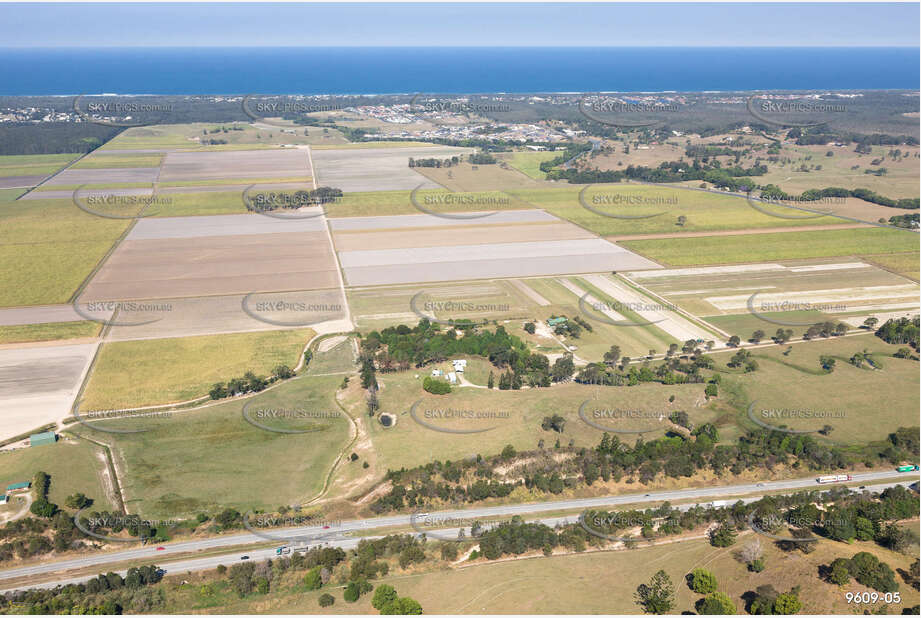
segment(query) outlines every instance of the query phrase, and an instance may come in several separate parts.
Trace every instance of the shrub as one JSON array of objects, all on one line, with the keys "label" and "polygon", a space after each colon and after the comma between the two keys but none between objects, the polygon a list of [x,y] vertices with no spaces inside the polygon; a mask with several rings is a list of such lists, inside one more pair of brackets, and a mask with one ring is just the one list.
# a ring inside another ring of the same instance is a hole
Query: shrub
[{"label": "shrub", "polygon": [[328,607],[334,604],[335,599],[331,594],[325,593],[318,598],[318,602],[321,607]]},{"label": "shrub", "polygon": [[709,594],[717,591],[717,581],[715,575],[711,572],[702,568],[695,568],[691,574],[691,589],[700,594]]},{"label": "shrub", "polygon": [[451,386],[446,382],[441,380],[437,380],[430,377],[425,377],[423,381],[423,389],[430,393],[439,395],[451,393]]},{"label": "shrub", "polygon": [[316,590],[322,587],[323,585],[320,572],[320,567],[315,567],[308,571],[304,578],[304,582],[306,586],[307,590]]}]

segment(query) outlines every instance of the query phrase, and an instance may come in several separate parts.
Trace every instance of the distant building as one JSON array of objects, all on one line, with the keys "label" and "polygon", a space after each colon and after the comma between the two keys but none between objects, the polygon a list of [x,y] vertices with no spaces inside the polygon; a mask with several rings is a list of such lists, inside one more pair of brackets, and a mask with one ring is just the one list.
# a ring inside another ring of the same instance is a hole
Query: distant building
[{"label": "distant building", "polygon": [[55,443],[57,439],[56,434],[52,431],[39,433],[30,435],[29,439],[30,447],[38,446],[42,445]]},{"label": "distant building", "polygon": [[551,318],[547,320],[547,324],[552,327],[557,325],[566,323],[568,321],[566,317],[554,317],[556,318]]},{"label": "distant building", "polygon": [[19,482],[21,483],[16,483],[8,485],[6,489],[7,492],[20,492],[28,490],[31,486],[31,482]]},{"label": "distant building", "polygon": [[1,495],[0,496],[0,505],[4,505],[8,503],[8,497],[5,493]]},{"label": "distant building", "polygon": [[467,359],[460,359],[452,361],[453,369],[454,367],[455,372],[460,373],[464,373],[467,363]]},{"label": "distant building", "polygon": [[455,372],[451,372],[447,374],[448,379],[451,384],[456,384],[457,382],[457,376]]}]

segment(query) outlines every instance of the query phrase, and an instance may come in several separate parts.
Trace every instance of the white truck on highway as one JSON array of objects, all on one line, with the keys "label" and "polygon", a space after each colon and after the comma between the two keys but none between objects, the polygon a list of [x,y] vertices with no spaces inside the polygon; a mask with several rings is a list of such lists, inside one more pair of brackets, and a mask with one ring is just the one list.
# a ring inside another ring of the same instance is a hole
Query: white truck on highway
[{"label": "white truck on highway", "polygon": [[851,475],[845,474],[841,474],[837,475],[833,475],[821,476],[816,479],[817,483],[822,484],[826,484],[840,482],[844,482],[852,480]]}]

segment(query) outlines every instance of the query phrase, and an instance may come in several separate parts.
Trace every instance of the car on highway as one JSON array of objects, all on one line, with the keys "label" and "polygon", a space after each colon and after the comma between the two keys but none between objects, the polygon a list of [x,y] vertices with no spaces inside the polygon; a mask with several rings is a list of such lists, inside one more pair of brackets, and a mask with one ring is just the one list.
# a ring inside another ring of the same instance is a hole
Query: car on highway
[{"label": "car on highway", "polygon": [[329,529],[331,527],[328,525],[324,525],[323,527],[324,531],[325,529]]},{"label": "car on highway", "polygon": [[157,548],[156,546],[156,551],[164,551],[165,549],[166,548],[162,546],[158,546]]},{"label": "car on highway", "polygon": [[240,557],[241,562],[242,561],[251,559],[250,558],[248,555],[244,555]]}]

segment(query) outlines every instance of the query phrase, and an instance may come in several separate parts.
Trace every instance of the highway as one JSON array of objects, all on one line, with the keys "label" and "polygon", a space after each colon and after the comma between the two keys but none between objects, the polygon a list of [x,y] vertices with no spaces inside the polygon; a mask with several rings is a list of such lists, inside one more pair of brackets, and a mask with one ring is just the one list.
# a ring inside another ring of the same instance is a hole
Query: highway
[{"label": "highway", "polygon": [[[156,564],[172,572],[208,569],[221,564],[232,564],[247,554],[253,561],[275,557],[275,547],[302,542],[313,546],[323,543],[347,549],[355,547],[361,539],[349,535],[382,528],[414,526],[422,531],[422,514],[402,514],[393,516],[335,522],[327,528],[319,525],[290,528],[260,530],[258,535],[250,532],[223,535],[207,539],[164,543],[160,552],[153,544],[126,550],[101,553],[0,571],[0,581],[59,573],[61,578],[48,583],[27,585],[45,587],[89,579],[89,576],[67,577],[66,571],[94,566],[105,572],[105,565],[135,561],[137,565]],[[431,519],[471,522],[480,519],[533,515],[555,511],[581,511],[587,509],[657,502],[700,499],[704,502],[755,493],[747,501],[758,500],[764,493],[806,489],[826,489],[835,485],[818,485],[814,476],[805,478],[748,484],[693,488],[656,492],[496,506],[425,513]],[[864,473],[851,473],[853,483],[878,483],[871,488],[879,490],[886,486],[914,483],[918,480],[917,472],[905,473],[890,470]],[[200,558],[180,556],[173,562],[168,561],[171,555],[216,549],[227,548],[227,553]],[[575,521],[576,516],[527,520],[550,522]],[[438,536],[445,538],[460,528],[446,528],[437,531]],[[265,549],[245,547],[274,541],[273,546]],[[23,585],[5,587],[0,582],[0,590],[18,589]]]}]

